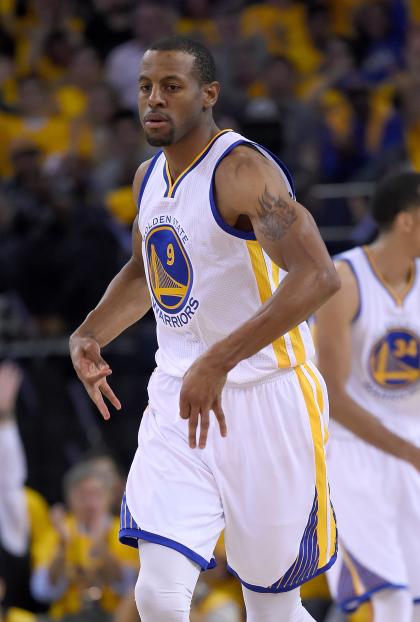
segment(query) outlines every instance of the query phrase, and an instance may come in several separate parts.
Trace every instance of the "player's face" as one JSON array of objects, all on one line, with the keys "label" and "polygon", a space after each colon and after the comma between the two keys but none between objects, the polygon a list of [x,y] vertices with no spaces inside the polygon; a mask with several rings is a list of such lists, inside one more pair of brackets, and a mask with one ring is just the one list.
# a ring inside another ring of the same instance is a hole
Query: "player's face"
[{"label": "player's face", "polygon": [[109,493],[105,487],[102,481],[95,477],[87,477],[75,485],[71,491],[69,497],[69,504],[70,510],[75,516],[77,520],[84,523],[88,523],[97,521],[108,513],[109,509],[110,501]]},{"label": "player's face", "polygon": [[138,103],[140,118],[148,143],[154,146],[166,146],[176,143],[202,122],[204,110],[211,105],[208,85],[200,85],[194,69],[194,57],[188,53],[177,51],[147,51],[143,57],[139,80],[139,90]]}]

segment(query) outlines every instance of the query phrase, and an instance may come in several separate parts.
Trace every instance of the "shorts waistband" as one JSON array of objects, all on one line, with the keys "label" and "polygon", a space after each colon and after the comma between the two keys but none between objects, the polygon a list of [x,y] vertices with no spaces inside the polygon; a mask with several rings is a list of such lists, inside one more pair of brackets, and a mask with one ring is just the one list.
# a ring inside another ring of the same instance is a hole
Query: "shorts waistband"
[{"label": "shorts waistband", "polygon": [[[225,384],[225,388],[242,389],[246,389],[265,384],[273,383],[285,378],[290,377],[297,368],[298,367],[289,367],[291,368],[275,370],[274,372],[247,382],[235,382],[228,379]],[[157,366],[152,374],[162,375],[169,379],[182,383],[183,377],[169,374]]]}]

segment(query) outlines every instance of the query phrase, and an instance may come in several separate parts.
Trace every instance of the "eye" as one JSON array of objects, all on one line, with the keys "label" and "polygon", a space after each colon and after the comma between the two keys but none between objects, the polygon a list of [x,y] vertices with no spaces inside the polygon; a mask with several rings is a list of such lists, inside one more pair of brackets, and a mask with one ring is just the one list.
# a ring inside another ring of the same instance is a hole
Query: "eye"
[{"label": "eye", "polygon": [[144,84],[140,84],[139,87],[140,92],[145,93],[145,94],[150,92],[151,90],[151,85]]},{"label": "eye", "polygon": [[168,84],[166,88],[169,92],[173,93],[178,91],[182,88],[179,85],[175,84]]}]

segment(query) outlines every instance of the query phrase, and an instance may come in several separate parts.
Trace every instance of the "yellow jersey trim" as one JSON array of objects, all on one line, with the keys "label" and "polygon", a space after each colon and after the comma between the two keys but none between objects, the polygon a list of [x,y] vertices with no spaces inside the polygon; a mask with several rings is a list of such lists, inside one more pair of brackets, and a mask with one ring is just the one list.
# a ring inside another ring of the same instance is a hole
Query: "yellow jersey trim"
[{"label": "yellow jersey trim", "polygon": [[[299,327],[297,326],[290,330],[288,334],[290,338],[293,352],[295,357],[296,363],[294,364],[298,365],[303,364],[306,360],[306,353],[305,348]],[[272,272],[273,282],[276,290],[279,285],[280,279],[280,268],[272,261]]]},{"label": "yellow jersey trim", "polygon": [[[246,243],[257,284],[261,302],[263,304],[270,298],[272,294],[269,276],[262,249],[258,241],[248,240]],[[291,367],[291,362],[286,347],[284,335],[272,342],[272,345],[277,362],[279,368],[287,368]]]},{"label": "yellow jersey trim", "polygon": [[170,172],[168,162],[165,157],[165,169],[167,178],[168,188],[164,196],[168,198],[173,198],[175,191],[184,177],[205,157],[217,139],[222,135],[229,132],[234,131],[231,129],[225,129],[218,132],[209,142],[197,155],[187,167],[180,174],[173,182]]},{"label": "yellow jersey trim", "polygon": [[395,290],[386,280],[381,273],[374,258],[373,257],[370,250],[366,245],[362,247],[372,271],[376,277],[388,292],[398,306],[402,306],[414,283],[416,274],[416,269],[415,264],[413,261],[410,271],[409,279],[405,288],[401,294],[398,294]]}]

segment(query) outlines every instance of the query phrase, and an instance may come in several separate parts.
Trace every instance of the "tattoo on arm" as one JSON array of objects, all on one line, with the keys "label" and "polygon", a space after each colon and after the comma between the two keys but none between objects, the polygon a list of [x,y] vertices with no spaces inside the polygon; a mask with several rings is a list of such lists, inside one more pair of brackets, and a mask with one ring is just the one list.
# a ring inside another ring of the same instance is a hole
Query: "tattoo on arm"
[{"label": "tattoo on arm", "polygon": [[296,210],[292,204],[280,197],[276,197],[270,194],[266,185],[263,194],[258,197],[259,208],[257,212],[259,219],[261,230],[266,238],[273,241],[281,239],[294,223],[297,218]]}]

